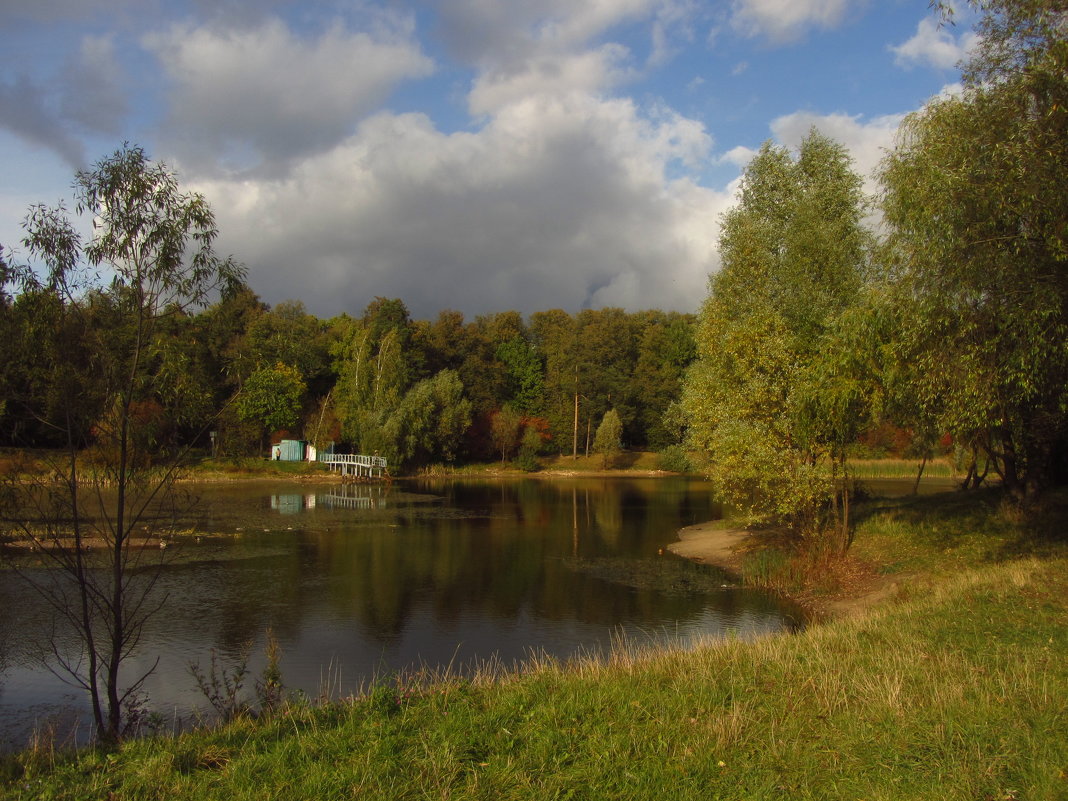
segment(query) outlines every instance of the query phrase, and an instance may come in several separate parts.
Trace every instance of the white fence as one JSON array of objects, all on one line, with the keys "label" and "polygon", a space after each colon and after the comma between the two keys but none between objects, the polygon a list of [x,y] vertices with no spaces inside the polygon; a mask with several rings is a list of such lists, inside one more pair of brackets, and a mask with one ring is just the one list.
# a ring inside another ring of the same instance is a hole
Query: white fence
[{"label": "white fence", "polygon": [[344,475],[352,475],[357,477],[376,478],[381,478],[387,467],[387,461],[384,457],[352,454],[319,453],[318,461],[328,464],[333,472],[340,472]]}]

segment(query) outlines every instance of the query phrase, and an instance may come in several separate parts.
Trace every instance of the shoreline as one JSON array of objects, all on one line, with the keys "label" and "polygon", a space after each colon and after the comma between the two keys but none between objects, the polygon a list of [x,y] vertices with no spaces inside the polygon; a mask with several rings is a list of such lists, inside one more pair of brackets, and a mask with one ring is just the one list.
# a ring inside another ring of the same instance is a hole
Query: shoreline
[{"label": "shoreline", "polygon": [[718,520],[690,525],[678,530],[677,534],[679,540],[666,546],[669,551],[679,556],[698,563],[709,564],[729,570],[736,573],[740,571],[744,544],[752,537],[752,532],[742,528],[724,526],[723,521]]},{"label": "shoreline", "polygon": [[[825,595],[805,592],[797,593],[779,593],[786,599],[800,605],[813,621],[822,622],[859,616],[867,610],[900,597],[904,581],[909,576],[899,575],[893,578],[883,575],[865,565],[853,572],[844,586],[837,594]],[[761,534],[769,533],[728,526],[722,519],[690,525],[678,530],[678,540],[668,545],[667,550],[676,555],[700,564],[708,564],[740,575],[745,554],[767,545],[762,539]]]}]

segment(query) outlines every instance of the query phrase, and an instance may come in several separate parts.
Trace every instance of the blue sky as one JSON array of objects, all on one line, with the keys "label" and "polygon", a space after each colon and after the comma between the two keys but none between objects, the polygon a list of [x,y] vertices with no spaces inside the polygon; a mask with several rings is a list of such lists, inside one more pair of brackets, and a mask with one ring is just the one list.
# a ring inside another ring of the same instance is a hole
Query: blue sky
[{"label": "blue sky", "polygon": [[417,318],[451,307],[470,315],[495,311],[616,306],[694,311],[705,294],[708,274],[718,268],[718,218],[731,204],[746,159],[767,139],[794,147],[813,125],[848,146],[860,173],[870,176],[904,115],[958,83],[957,63],[974,43],[967,14],[943,28],[923,0],[426,0],[0,0],[0,243],[19,254],[22,222],[29,204],[67,199],[73,175],[130,141],[176,170],[184,187],[205,193],[217,215],[220,249],[247,264],[250,285],[269,303],[298,298],[315,314],[359,313],[374,296],[402,297]]}]

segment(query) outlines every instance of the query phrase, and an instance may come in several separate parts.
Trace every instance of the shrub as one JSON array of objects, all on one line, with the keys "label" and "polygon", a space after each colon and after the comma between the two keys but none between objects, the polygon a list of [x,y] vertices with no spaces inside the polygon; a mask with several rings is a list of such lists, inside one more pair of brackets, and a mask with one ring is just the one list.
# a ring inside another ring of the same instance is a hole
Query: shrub
[{"label": "shrub", "polygon": [[688,473],[693,471],[693,466],[685,449],[679,445],[673,445],[665,448],[657,454],[657,469],[664,471],[682,473]]}]

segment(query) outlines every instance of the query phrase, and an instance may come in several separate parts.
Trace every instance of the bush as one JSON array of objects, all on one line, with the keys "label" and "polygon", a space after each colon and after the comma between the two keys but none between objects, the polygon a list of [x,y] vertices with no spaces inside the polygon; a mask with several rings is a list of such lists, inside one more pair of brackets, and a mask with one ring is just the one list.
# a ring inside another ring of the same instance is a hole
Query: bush
[{"label": "bush", "polygon": [[657,454],[657,469],[664,471],[682,473],[688,473],[693,471],[693,465],[687,453],[683,447],[679,445],[673,445],[665,448]]},{"label": "bush", "polygon": [[526,449],[522,449],[514,462],[516,468],[526,472],[535,472],[540,469],[540,465],[534,452]]}]

